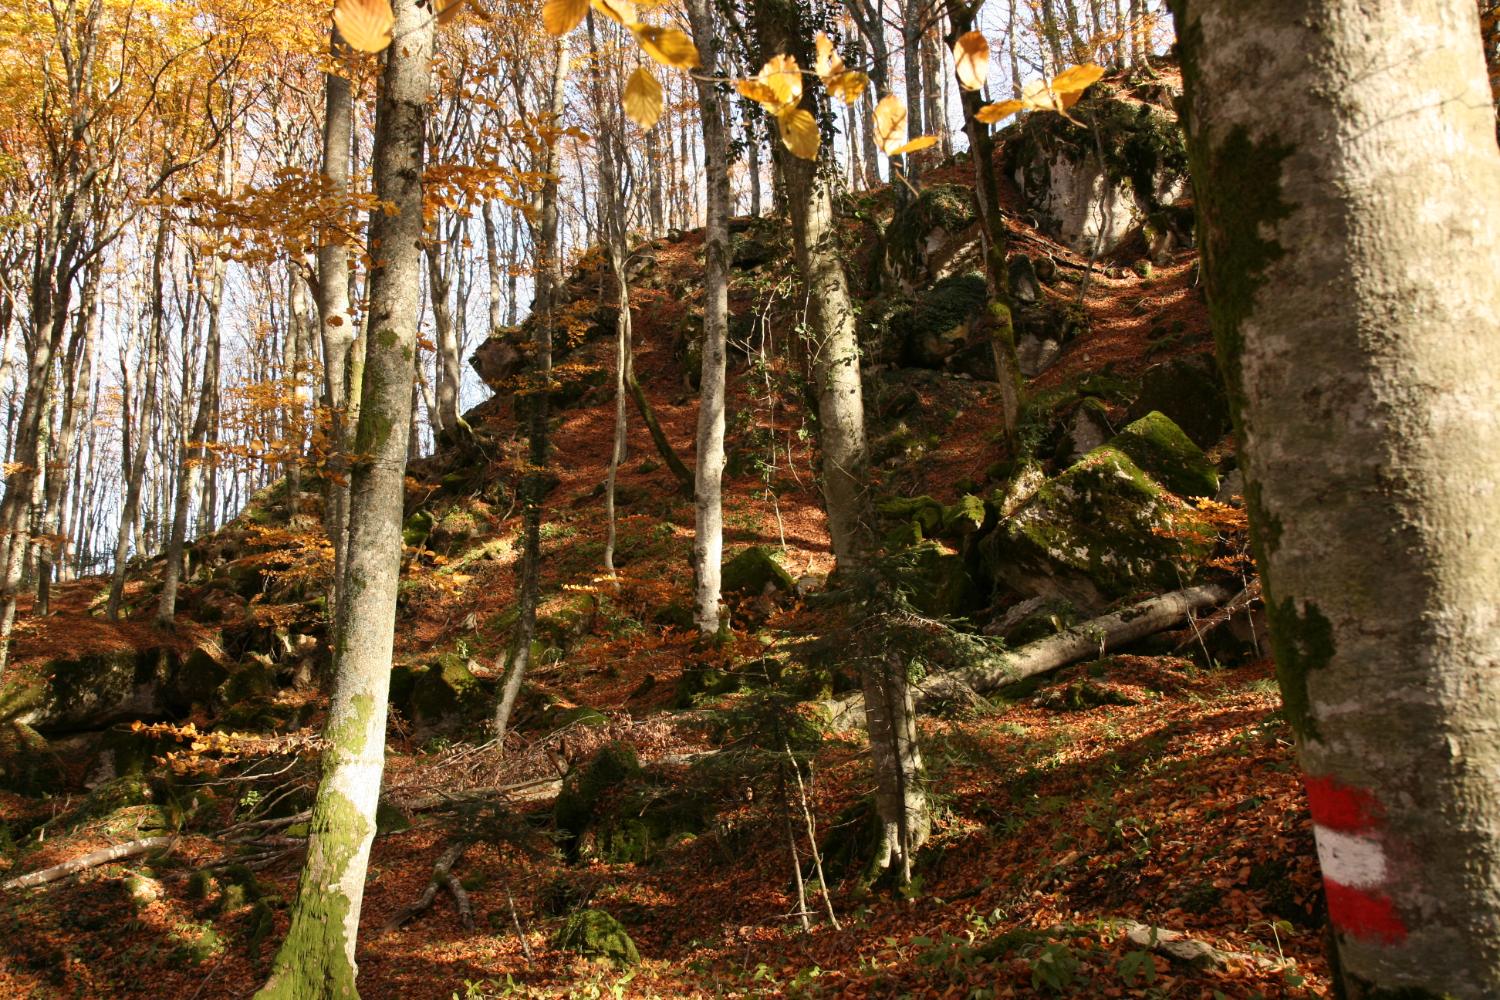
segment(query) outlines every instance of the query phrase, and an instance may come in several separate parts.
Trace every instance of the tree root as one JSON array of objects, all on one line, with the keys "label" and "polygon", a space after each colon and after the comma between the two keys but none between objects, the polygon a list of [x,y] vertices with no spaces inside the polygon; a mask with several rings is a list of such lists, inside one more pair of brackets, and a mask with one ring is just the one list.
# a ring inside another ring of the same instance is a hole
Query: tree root
[{"label": "tree root", "polygon": [[449,846],[440,856],[434,866],[433,875],[420,897],[413,903],[396,912],[381,929],[383,933],[399,930],[402,926],[423,913],[433,905],[440,889],[447,888],[453,896],[465,928],[472,930],[474,925],[472,907],[468,897],[458,880],[452,873],[452,868],[467,850],[469,841],[457,841]]}]

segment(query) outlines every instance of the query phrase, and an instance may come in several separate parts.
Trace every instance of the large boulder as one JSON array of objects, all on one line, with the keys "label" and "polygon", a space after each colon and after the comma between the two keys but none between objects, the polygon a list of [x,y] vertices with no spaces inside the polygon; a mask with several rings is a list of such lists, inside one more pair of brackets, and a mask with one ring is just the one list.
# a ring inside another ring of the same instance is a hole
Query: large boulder
[{"label": "large boulder", "polygon": [[8,701],[15,696],[10,689],[27,688],[26,707],[15,714],[14,719],[42,732],[61,732],[103,728],[118,722],[163,717],[182,701],[174,686],[181,662],[175,648],[155,647],[143,650],[128,649],[55,660],[45,665],[37,676],[22,676],[20,670],[0,694],[0,700]]},{"label": "large boulder", "polygon": [[560,950],[570,951],[617,966],[633,965],[639,963],[640,957],[636,946],[620,922],[602,909],[586,909],[575,912],[569,916],[553,938],[553,945]]},{"label": "large boulder", "polygon": [[1217,470],[1204,453],[1170,418],[1158,411],[1153,411],[1124,427],[1111,443],[1127,455],[1143,470],[1172,492],[1185,497],[1214,497],[1219,489],[1219,476]]},{"label": "large boulder", "polygon": [[968,272],[942,277],[916,296],[909,307],[893,313],[887,321],[901,364],[908,367],[953,371],[988,380],[995,380],[993,349],[981,319],[988,301],[986,282],[981,274]]},{"label": "large boulder", "polygon": [[971,187],[958,184],[931,184],[897,210],[886,232],[886,258],[889,269],[905,289],[911,290],[981,262],[972,251],[978,246],[971,232],[979,217]]},{"label": "large boulder", "polygon": [[[1007,139],[1007,163],[1026,202],[1045,231],[1082,253],[1115,251],[1135,230],[1148,223],[1161,232],[1181,224],[1178,216],[1168,211],[1188,199],[1186,148],[1176,115],[1152,100],[1140,100],[1100,84],[1067,116],[1033,113],[1015,127]],[[1179,245],[1192,239],[1179,233]]]},{"label": "large boulder", "polygon": [[1119,448],[1105,444],[1047,483],[982,541],[980,551],[985,571],[999,588],[1019,595],[1067,599],[1082,610],[1095,611],[1125,597],[1186,586],[1212,548],[1213,533],[1192,510],[1170,496]]}]

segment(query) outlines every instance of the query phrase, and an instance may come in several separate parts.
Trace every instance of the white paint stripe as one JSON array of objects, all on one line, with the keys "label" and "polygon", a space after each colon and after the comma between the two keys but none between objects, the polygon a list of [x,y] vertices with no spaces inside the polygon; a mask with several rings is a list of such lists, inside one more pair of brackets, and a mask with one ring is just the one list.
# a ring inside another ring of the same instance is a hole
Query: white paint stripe
[{"label": "white paint stripe", "polygon": [[1321,870],[1325,878],[1352,888],[1368,889],[1384,884],[1387,874],[1386,860],[1380,843],[1373,839],[1333,830],[1314,824],[1314,831]]}]

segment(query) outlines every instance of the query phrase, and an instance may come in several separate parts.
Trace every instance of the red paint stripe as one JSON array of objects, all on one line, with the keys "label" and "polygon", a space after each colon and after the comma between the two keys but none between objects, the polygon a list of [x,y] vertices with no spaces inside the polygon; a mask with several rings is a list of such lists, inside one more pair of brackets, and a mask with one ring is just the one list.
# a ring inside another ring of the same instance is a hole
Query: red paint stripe
[{"label": "red paint stripe", "polygon": [[1314,822],[1330,829],[1343,832],[1360,832],[1374,827],[1383,816],[1383,810],[1375,797],[1367,791],[1350,787],[1331,777],[1308,777],[1304,779],[1310,810]]},{"label": "red paint stripe", "polygon": [[1353,888],[1325,879],[1324,883],[1330,922],[1340,931],[1360,938],[1377,940],[1387,944],[1397,944],[1405,940],[1409,931],[1388,897]]}]

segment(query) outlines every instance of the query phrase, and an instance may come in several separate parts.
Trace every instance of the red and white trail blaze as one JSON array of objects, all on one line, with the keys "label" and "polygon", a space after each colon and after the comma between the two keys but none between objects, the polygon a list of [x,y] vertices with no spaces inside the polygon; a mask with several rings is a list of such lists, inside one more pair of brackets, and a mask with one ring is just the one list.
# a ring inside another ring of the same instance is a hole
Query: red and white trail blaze
[{"label": "red and white trail blaze", "polygon": [[1330,777],[1306,777],[1305,782],[1331,922],[1339,932],[1395,945],[1406,938],[1408,930],[1388,895],[1382,891],[1390,877],[1383,830],[1384,811],[1372,793],[1345,785]]}]

